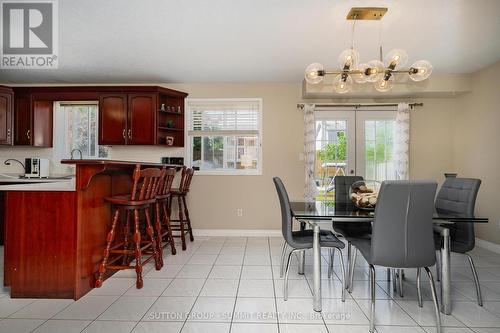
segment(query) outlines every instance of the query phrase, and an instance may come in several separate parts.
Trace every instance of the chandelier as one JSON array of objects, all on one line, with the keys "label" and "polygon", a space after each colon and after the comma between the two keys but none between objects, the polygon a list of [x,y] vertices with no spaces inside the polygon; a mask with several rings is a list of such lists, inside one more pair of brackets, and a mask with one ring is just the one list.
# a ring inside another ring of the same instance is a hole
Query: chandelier
[{"label": "chandelier", "polygon": [[321,82],[326,75],[336,75],[333,82],[334,90],[338,93],[347,93],[352,89],[354,82],[361,84],[368,83],[373,83],[376,90],[380,92],[386,92],[392,89],[395,83],[395,75],[408,75],[411,80],[416,81],[422,81],[428,78],[432,72],[432,65],[427,60],[420,60],[413,63],[409,68],[405,66],[408,60],[408,55],[403,49],[395,49],[388,52],[385,57],[385,61],[383,61],[383,56],[382,45],[380,45],[380,58],[377,60],[372,60],[366,63],[359,63],[360,57],[358,51],[353,48],[354,30],[356,20],[380,20],[387,11],[387,8],[369,7],[355,7],[351,9],[346,18],[353,21],[351,41],[351,48],[345,50],[339,55],[338,60],[340,69],[334,70],[326,70],[322,64],[317,63],[313,63],[308,66],[305,71],[305,80],[311,84],[317,84]]}]

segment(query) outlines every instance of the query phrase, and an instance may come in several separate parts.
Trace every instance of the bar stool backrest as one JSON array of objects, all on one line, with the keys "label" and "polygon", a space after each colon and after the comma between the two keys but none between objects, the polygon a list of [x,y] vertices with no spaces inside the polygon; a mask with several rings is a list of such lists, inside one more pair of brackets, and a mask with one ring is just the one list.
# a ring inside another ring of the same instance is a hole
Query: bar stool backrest
[{"label": "bar stool backrest", "polygon": [[131,200],[148,200],[152,199],[156,197],[159,186],[160,180],[162,176],[162,170],[158,168],[151,168],[141,169],[140,165],[137,165],[134,171],[133,176],[133,186],[131,196]]},{"label": "bar stool backrest", "polygon": [[175,168],[164,168],[162,171],[162,176],[158,192],[157,194],[161,196],[170,194],[171,189],[172,185],[175,175],[176,171]]},{"label": "bar stool backrest", "polygon": [[194,173],[194,169],[192,168],[188,168],[184,166],[182,170],[182,174],[180,183],[179,187],[179,191],[183,193],[187,193],[189,190],[190,184]]}]

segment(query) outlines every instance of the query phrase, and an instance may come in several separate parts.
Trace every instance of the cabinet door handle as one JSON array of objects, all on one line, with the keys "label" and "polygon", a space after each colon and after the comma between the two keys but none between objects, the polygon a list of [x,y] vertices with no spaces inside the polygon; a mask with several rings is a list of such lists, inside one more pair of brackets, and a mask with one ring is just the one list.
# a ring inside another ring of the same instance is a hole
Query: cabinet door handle
[{"label": "cabinet door handle", "polygon": [[126,139],[125,133],[126,131],[124,128],[122,132],[123,139]]},{"label": "cabinet door handle", "polygon": [[131,139],[132,139],[132,133],[130,128],[128,131],[128,138]]},{"label": "cabinet door handle", "polygon": [[30,134],[30,130],[28,129],[26,133],[26,136],[29,141],[31,139]]}]

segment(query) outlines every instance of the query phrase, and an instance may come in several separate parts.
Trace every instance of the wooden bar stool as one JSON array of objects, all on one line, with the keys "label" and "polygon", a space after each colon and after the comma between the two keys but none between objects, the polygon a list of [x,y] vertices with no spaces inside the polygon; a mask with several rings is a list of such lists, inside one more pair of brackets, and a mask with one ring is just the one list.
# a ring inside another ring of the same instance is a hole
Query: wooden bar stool
[{"label": "wooden bar stool", "polygon": [[189,191],[191,181],[194,173],[194,169],[188,168],[184,166],[182,170],[181,179],[178,189],[171,189],[171,195],[169,199],[169,213],[171,213],[172,204],[173,198],[176,198],[178,202],[178,219],[170,219],[173,231],[180,231],[180,234],[173,236],[179,238],[180,237],[182,241],[182,250],[186,250],[186,242],[185,237],[188,233],[190,237],[190,241],[194,241],[189,214],[188,208],[186,202],[186,197]]},{"label": "wooden bar stool", "polygon": [[[99,274],[94,286],[98,288],[102,286],[104,274],[108,268],[113,270],[130,269],[135,269],[137,275],[136,286],[139,290],[143,286],[142,271],[142,266],[153,258],[155,261],[155,266],[158,271],[162,266],[151,222],[150,211],[152,206],[156,201],[156,196],[161,179],[164,174],[160,168],[149,168],[141,170],[140,165],[137,165],[133,173],[133,185],[131,194],[118,195],[110,197],[106,197],[105,200],[113,205],[115,209],[111,228],[107,237],[107,244],[103,254],[103,259],[99,269]],[[125,225],[123,229],[123,239],[115,243],[117,225],[119,221],[121,211],[125,211],[126,214]],[[143,241],[141,236],[140,221],[140,213],[144,214],[146,222],[146,236]],[[132,242],[130,239],[131,218],[132,213],[134,217]],[[142,256],[149,250],[149,256],[146,260],[142,261]],[[129,255],[134,255],[135,261],[135,265],[130,265],[131,259]],[[115,264],[122,259],[122,265]],[[128,247],[133,243],[133,248]]]},{"label": "wooden bar stool", "polygon": [[162,249],[170,244],[172,254],[175,255],[176,251],[169,216],[169,199],[171,195],[171,186],[176,172],[175,168],[165,168],[162,170],[163,174],[156,198],[155,208],[156,210],[156,226],[155,228],[160,259],[163,266],[163,256]]}]

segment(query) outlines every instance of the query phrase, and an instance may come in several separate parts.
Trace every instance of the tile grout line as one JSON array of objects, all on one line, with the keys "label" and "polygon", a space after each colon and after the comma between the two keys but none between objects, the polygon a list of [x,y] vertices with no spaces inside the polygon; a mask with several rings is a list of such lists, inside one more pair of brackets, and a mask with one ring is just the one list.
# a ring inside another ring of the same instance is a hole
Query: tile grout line
[{"label": "tile grout line", "polygon": [[[132,333],[135,329],[150,310],[159,299],[163,293],[168,287],[175,279],[180,272],[185,266],[189,260],[194,254],[194,252],[188,256],[188,257],[182,266],[179,270],[174,276],[171,280],[170,282],[155,300],[151,305],[145,312],[143,316],[137,321],[130,331]],[[128,290],[133,287],[133,284]],[[126,292],[120,297],[121,298]],[[177,254],[179,252],[176,252],[176,256]],[[175,240],[174,243],[175,245]],[[165,267],[165,262],[164,265]],[[182,326],[181,329],[182,331]]]},{"label": "tile grout line", "polygon": [[[189,316],[193,310],[205,286],[218,258],[222,249],[222,246],[217,255],[217,257],[214,261],[211,268],[208,273],[203,284],[190,309],[187,316],[182,325],[179,331],[179,333],[183,330],[189,318]],[[223,245],[225,243],[225,239],[224,241]],[[205,242],[206,240],[202,241]],[[198,249],[197,247],[196,252]]]},{"label": "tile grout line", "polygon": [[235,299],[233,307],[229,329],[229,333],[232,331],[233,324],[234,320],[234,316],[237,302],[238,298],[239,290],[241,282],[241,278],[242,276],[243,270],[246,254],[248,243],[248,238],[246,238],[244,251],[243,253],[243,257],[241,265],[239,278],[238,280],[238,284],[236,292]]},{"label": "tile grout line", "polygon": [[270,263],[271,276],[273,285],[274,299],[275,308],[276,312],[276,316],[278,333],[282,332],[281,331],[279,316],[279,312],[277,306],[276,283],[275,285],[274,274],[272,258],[272,254],[269,236],[267,239],[269,253]]}]

